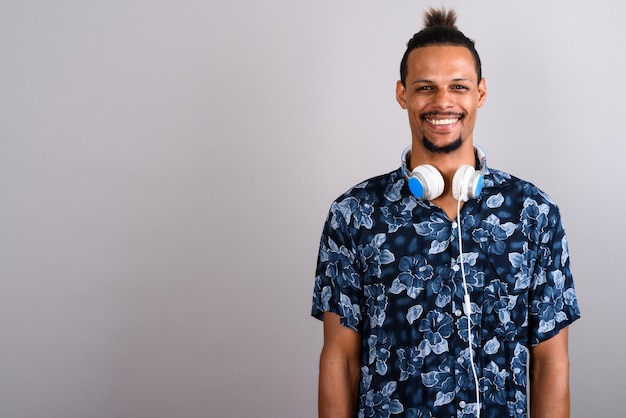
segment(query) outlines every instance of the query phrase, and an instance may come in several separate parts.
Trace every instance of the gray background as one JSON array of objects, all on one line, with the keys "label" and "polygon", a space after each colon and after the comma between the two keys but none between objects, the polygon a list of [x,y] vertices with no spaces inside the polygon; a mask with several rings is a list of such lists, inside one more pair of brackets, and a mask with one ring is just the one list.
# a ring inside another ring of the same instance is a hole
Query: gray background
[{"label": "gray background", "polygon": [[[0,7],[0,387],[0,414],[3,418],[214,417],[316,417],[316,379],[322,327],[309,313],[317,244],[329,202],[355,182],[397,168],[401,151],[410,141],[407,119],[393,98],[397,69],[406,42],[419,28],[427,3],[415,1],[252,1],[132,0],[84,1],[5,0]],[[626,288],[621,266],[624,251],[623,184],[625,65],[625,4],[607,1],[494,1],[432,3],[457,6],[460,28],[477,41],[488,86],[488,100],[479,113],[475,139],[487,152],[490,165],[535,182],[559,202],[570,240],[573,267],[584,317],[571,328],[572,417],[622,417],[622,389],[626,376],[623,320],[617,309]]]}]

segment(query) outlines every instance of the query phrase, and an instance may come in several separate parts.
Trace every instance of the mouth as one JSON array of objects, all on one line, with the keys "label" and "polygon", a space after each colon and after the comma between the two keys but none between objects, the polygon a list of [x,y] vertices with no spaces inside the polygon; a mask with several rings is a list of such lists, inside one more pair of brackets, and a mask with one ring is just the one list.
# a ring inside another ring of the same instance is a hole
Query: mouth
[{"label": "mouth", "polygon": [[438,119],[434,119],[426,118],[425,119],[427,122],[436,126],[446,125],[450,125],[455,123],[459,121],[461,119],[459,118]]},{"label": "mouth", "polygon": [[439,113],[435,114],[431,113],[432,114],[423,114],[421,119],[437,129],[444,129],[452,127],[464,118],[465,114],[461,113],[451,113],[443,114]]}]

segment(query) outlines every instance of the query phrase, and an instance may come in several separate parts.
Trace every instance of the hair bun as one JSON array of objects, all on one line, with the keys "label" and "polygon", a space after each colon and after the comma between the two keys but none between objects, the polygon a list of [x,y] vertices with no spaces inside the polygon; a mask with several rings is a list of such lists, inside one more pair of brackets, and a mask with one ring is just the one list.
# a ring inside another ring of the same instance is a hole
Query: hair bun
[{"label": "hair bun", "polygon": [[424,28],[429,28],[435,26],[446,26],[458,30],[456,23],[456,12],[452,9],[445,10],[445,8],[437,9],[431,7],[428,12],[425,13],[424,18]]}]

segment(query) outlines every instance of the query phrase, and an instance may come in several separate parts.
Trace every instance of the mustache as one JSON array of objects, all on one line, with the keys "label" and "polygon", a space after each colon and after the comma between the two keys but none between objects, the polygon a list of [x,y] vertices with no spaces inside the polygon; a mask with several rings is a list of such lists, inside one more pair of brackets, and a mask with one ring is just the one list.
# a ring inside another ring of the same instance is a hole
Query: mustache
[{"label": "mustache", "polygon": [[467,113],[463,112],[447,112],[435,111],[431,111],[429,112],[425,112],[420,114],[420,119],[425,119],[431,117],[452,117],[461,119],[465,117]]}]

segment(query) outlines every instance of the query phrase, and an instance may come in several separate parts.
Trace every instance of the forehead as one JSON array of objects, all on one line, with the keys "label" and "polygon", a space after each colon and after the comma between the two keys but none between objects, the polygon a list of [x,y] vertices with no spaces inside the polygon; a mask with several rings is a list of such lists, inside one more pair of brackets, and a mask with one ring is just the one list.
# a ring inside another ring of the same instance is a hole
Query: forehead
[{"label": "forehead", "polygon": [[470,51],[465,46],[447,45],[436,45],[416,48],[409,55],[407,62],[407,82],[417,79],[438,79],[442,78],[446,79],[450,78],[454,79],[461,78],[477,81],[477,73],[474,59]]}]

